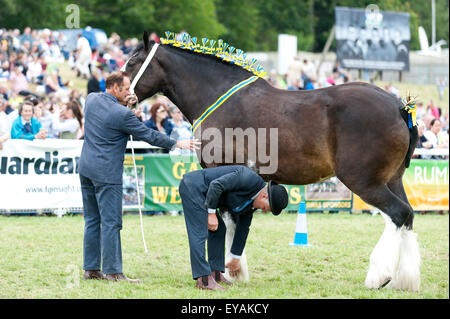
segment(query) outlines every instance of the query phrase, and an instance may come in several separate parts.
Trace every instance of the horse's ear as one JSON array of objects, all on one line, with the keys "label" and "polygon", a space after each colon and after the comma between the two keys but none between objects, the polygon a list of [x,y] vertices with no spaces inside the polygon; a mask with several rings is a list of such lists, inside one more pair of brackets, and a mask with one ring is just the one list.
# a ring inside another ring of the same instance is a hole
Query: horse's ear
[{"label": "horse's ear", "polygon": [[149,47],[149,35],[147,31],[145,30],[143,34],[143,39],[144,47],[145,51],[148,51]]}]

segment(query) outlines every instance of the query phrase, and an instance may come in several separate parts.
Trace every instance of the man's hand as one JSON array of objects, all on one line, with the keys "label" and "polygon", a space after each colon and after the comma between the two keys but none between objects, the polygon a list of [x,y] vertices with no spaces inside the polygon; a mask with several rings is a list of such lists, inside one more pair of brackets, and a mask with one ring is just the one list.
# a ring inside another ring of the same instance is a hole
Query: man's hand
[{"label": "man's hand", "polygon": [[189,140],[178,140],[176,143],[176,147],[182,149],[188,149],[192,151],[193,152],[196,150],[200,149],[199,145],[202,143],[197,139],[191,139]]},{"label": "man's hand", "polygon": [[41,128],[39,132],[35,135],[35,138],[40,139],[46,139],[47,135],[47,131],[46,130]]},{"label": "man's hand", "polygon": [[229,272],[230,276],[235,277],[240,273],[241,269],[240,261],[239,259],[231,258],[233,259],[224,266],[229,269]]},{"label": "man's hand", "polygon": [[128,107],[129,107],[137,103],[138,101],[138,99],[136,95],[135,94],[131,94],[127,96],[126,95],[125,100],[124,100]]},{"label": "man's hand", "polygon": [[208,230],[211,231],[216,231],[218,227],[218,221],[217,217],[215,213],[208,213]]}]

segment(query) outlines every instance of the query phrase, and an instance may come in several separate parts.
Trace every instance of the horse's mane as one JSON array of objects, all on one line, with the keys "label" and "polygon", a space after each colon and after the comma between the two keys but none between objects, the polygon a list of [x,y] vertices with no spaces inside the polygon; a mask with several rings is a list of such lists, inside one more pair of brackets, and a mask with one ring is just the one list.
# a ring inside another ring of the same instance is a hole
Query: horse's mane
[{"label": "horse's mane", "polygon": [[[196,37],[192,37],[187,34],[184,34],[181,41],[176,40],[176,34],[168,31],[166,33],[166,38],[160,38],[161,43],[167,45],[205,55],[213,56],[220,60],[240,67],[254,74],[259,77],[263,77],[266,73],[261,66],[256,64],[256,59],[253,59],[247,62],[246,57],[248,55],[241,50],[231,46],[219,39],[218,41],[214,40],[210,40],[206,38],[202,38],[202,45],[198,44]],[[142,48],[143,44],[141,42],[134,51],[135,52]],[[209,41],[211,46],[205,46]],[[217,42],[218,46],[214,47]]]}]

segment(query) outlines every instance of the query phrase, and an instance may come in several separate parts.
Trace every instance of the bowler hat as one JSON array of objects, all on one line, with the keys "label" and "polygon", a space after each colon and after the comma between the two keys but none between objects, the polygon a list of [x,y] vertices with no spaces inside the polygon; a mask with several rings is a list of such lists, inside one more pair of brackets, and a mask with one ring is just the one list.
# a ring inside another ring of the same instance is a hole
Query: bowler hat
[{"label": "bowler hat", "polygon": [[279,185],[275,182],[273,181],[269,181],[268,186],[268,195],[270,207],[273,214],[274,215],[279,215],[283,209],[287,207],[288,201],[288,195],[286,190],[285,187]]}]

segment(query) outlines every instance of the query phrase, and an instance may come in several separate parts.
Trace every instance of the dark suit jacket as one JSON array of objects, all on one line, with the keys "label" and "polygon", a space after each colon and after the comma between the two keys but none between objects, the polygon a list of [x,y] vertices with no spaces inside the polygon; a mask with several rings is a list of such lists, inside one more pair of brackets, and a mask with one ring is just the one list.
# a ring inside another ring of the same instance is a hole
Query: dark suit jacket
[{"label": "dark suit jacket", "polygon": [[82,175],[98,182],[114,184],[122,184],[123,167],[124,155],[129,135],[133,136],[135,140],[142,140],[147,142],[152,145],[162,147],[170,150],[175,146],[176,141],[157,131],[148,128],[136,118],[135,114],[128,108],[118,103],[117,98],[106,92],[104,93],[92,93],[87,96],[84,110],[85,122],[84,129],[85,133],[83,146],[79,162],[78,172]]},{"label": "dark suit jacket", "polygon": [[236,217],[236,229],[231,250],[232,254],[240,256],[245,246],[254,211],[252,198],[265,186],[265,182],[261,177],[246,166],[236,165],[231,166],[224,166],[213,168],[209,168],[185,174],[183,178],[194,179],[187,185],[195,185],[200,189],[206,190],[206,199],[204,204],[208,209],[225,208]]}]

